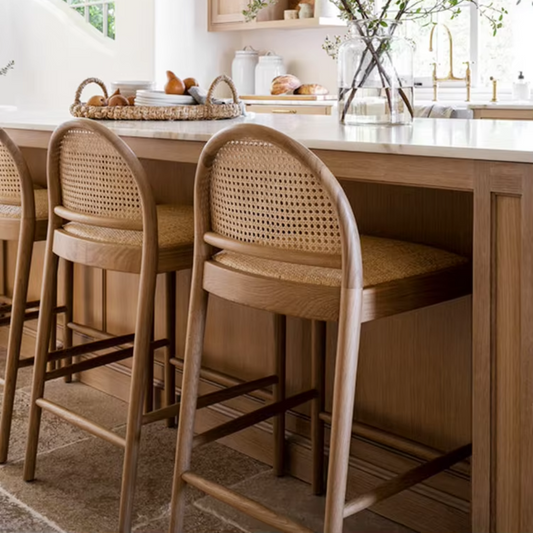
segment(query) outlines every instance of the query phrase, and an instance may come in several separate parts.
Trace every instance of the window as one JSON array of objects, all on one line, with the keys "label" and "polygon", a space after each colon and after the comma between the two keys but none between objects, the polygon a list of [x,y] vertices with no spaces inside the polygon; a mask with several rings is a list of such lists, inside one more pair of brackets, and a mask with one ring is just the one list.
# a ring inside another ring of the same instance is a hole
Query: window
[{"label": "window", "polygon": [[64,0],[70,7],[84,17],[86,21],[99,31],[111,39],[115,39],[115,2],[108,0]]},{"label": "window", "polygon": [[440,25],[434,32],[434,52],[429,51],[430,33],[434,23],[444,24],[449,27],[453,36],[454,76],[463,77],[465,73],[464,61],[470,61],[472,65],[473,86],[489,87],[491,76],[498,80],[501,87],[509,87],[518,77],[519,71],[523,71],[525,78],[533,81],[533,64],[530,58],[533,47],[533,7],[529,1],[516,5],[514,0],[493,0],[493,7],[505,7],[510,13],[504,17],[503,26],[494,37],[492,27],[485,17],[480,14],[474,5],[464,8],[459,16],[453,19],[447,13],[441,13],[431,21],[410,24],[407,34],[413,38],[417,46],[415,64],[415,73],[417,80],[425,86],[431,86],[432,63],[436,61],[438,65],[438,77],[447,76],[449,69],[449,42],[446,30]]}]

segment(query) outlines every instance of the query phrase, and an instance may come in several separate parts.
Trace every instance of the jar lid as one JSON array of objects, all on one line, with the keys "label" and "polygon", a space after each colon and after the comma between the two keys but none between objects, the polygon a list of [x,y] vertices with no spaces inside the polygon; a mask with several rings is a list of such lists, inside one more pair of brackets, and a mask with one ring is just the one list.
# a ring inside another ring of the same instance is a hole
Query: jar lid
[{"label": "jar lid", "polygon": [[265,55],[259,56],[259,62],[278,62],[283,60],[284,59],[280,56],[272,52],[267,52]]},{"label": "jar lid", "polygon": [[241,56],[258,56],[258,51],[254,49],[250,46],[248,45],[246,46],[245,46],[243,50],[240,50],[236,51],[236,55]]}]

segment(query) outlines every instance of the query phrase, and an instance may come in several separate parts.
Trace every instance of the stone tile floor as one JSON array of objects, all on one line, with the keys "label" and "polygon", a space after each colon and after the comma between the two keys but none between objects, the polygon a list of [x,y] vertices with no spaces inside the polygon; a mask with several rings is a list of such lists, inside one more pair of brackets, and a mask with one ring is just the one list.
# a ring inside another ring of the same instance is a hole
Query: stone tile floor
[{"label": "stone tile floor", "polygon": [[[112,445],[91,436],[48,414],[43,415],[36,481],[29,483],[22,482],[22,471],[30,387],[28,371],[24,371],[19,382],[9,462],[0,466],[0,533],[111,533],[116,532],[123,452]],[[304,522],[317,533],[321,531],[321,511],[323,499],[311,496],[308,485],[289,477],[278,479],[273,477],[267,466],[220,444],[211,444],[196,451],[193,458],[195,471],[212,480],[245,493]],[[135,505],[134,532],[139,533],[165,533],[168,529],[168,510],[170,498],[176,433],[161,423],[144,428]],[[68,385],[57,381],[47,384],[47,397],[53,399],[102,425],[123,434],[126,415],[126,403],[78,383]],[[234,511],[195,490],[190,490],[185,520],[187,533],[240,533],[272,532],[269,528]],[[346,521],[345,533],[413,533],[407,529],[370,512],[364,512]],[[0,372],[3,376],[4,354],[0,348]]]}]

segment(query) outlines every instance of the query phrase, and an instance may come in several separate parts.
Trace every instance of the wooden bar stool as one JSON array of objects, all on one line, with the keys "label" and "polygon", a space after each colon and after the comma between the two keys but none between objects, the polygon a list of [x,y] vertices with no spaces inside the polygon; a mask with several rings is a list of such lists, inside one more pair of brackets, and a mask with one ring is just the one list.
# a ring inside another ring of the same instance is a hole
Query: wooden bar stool
[{"label": "wooden bar stool", "polygon": [[[48,202],[46,189],[34,189],[28,167],[20,150],[10,138],[4,130],[0,129],[0,238],[3,244],[7,241],[18,241],[18,247],[12,300],[0,306],[0,326],[10,325],[4,379],[0,378],[0,384],[4,385],[4,391],[0,423],[0,463],[7,462],[18,369],[33,365],[34,358],[20,359],[20,353],[24,322],[39,317],[39,301],[26,302],[34,242],[46,240],[48,220]],[[65,311],[65,307],[55,309],[54,313]],[[55,332],[51,343],[55,348]]]},{"label": "wooden bar stool", "polygon": [[[361,323],[450,300],[471,293],[471,267],[466,259],[442,250],[411,243],[359,235],[353,212],[341,186],[323,163],[305,147],[277,131],[257,125],[237,125],[221,132],[210,140],[203,151],[198,168],[195,187],[195,250],[171,514],[171,533],[184,533],[185,485],[191,485],[276,529],[292,533],[311,533],[309,529],[248,498],[201,477],[191,471],[191,453],[193,448],[243,429],[273,416],[283,416],[286,411],[306,401],[312,401],[312,435],[316,474],[315,491],[319,492],[323,449],[324,391],[323,383],[324,321],[337,321],[339,325],[334,384],[325,525],[324,533],[341,533],[344,518],[426,479],[470,455],[470,444],[397,477],[349,503],[345,502],[350,442],[352,430],[360,329]],[[314,320],[313,388],[287,398],[275,398],[276,402],[194,437],[195,411],[204,404],[198,390],[208,298],[210,294],[244,305],[282,315],[289,315]]]},{"label": "wooden bar stool", "polygon": [[[120,533],[128,533],[131,529],[133,501],[142,424],[168,417],[165,409],[175,402],[174,368],[168,361],[175,356],[175,307],[176,271],[191,268],[193,247],[193,219],[192,206],[156,205],[150,185],[142,165],[127,145],[106,127],[90,120],[82,119],[64,123],[54,133],[50,141],[48,156],[49,223],[44,264],[43,283],[32,390],[28,439],[23,478],[28,481],[35,479],[36,461],[41,415],[43,409],[94,435],[125,449],[120,508]],[[111,337],[86,326],[69,322],[69,329],[85,332],[99,340],[52,352],[48,348],[59,257],[67,261],[107,270],[140,274],[135,333]],[[43,397],[47,380],[117,362],[132,357],[133,362],[126,438],[121,436]],[[143,415],[143,406],[151,369],[153,350],[166,347],[165,382],[165,405],[162,410]],[[153,341],[153,324],[156,275],[164,272],[167,285],[166,338]],[[54,361],[68,361],[63,367],[47,372],[47,362]],[[107,353],[80,360],[82,356],[103,351]]]}]

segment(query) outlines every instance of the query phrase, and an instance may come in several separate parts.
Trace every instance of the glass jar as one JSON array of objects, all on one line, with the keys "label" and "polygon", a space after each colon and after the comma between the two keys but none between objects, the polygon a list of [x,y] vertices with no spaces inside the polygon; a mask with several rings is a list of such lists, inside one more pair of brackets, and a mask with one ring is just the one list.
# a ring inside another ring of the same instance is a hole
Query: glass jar
[{"label": "glass jar", "polygon": [[352,22],[349,31],[349,37],[338,49],[339,121],[344,124],[411,124],[414,112],[414,77],[413,73],[414,43],[401,35],[400,25],[394,21],[365,20]]},{"label": "glass jar", "polygon": [[255,72],[255,95],[271,95],[271,90],[272,80],[278,76],[285,75],[286,73],[286,69],[282,57],[268,51],[266,55],[260,56]]},{"label": "glass jar", "polygon": [[237,90],[240,95],[255,95],[255,69],[258,62],[258,52],[248,45],[242,50],[236,51],[234,59],[232,63],[232,78]]}]

